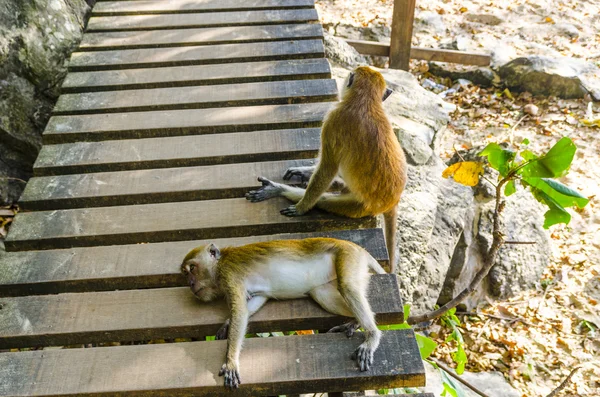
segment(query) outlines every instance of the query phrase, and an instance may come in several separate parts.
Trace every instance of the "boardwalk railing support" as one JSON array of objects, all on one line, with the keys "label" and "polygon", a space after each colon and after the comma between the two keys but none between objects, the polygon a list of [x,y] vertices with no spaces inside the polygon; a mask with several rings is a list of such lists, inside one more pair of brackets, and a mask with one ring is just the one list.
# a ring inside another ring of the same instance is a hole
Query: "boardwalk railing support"
[{"label": "boardwalk railing support", "polygon": [[416,0],[395,0],[393,11],[391,38],[391,44],[384,43],[358,40],[346,40],[346,42],[355,48],[361,55],[386,56],[390,57],[389,67],[392,69],[400,69],[408,71],[410,59],[416,59],[432,61],[458,63],[467,65],[488,66],[491,61],[490,55],[486,54],[449,50],[415,47],[411,47],[415,5]]}]

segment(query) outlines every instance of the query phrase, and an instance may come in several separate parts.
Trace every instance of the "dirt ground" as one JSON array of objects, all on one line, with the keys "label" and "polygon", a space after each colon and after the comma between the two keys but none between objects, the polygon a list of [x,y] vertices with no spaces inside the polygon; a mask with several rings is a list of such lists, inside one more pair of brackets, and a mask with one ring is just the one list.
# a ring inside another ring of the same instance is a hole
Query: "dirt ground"
[{"label": "dirt ground", "polygon": [[[486,89],[467,84],[444,98],[458,107],[443,139],[440,156],[447,159],[458,149],[494,142],[506,142],[516,150],[526,137],[530,142],[529,149],[542,154],[563,136],[569,136],[578,147],[570,172],[561,181],[589,198],[590,202],[584,210],[571,211],[572,221],[568,226],[556,225],[549,230],[552,242],[551,263],[536,288],[506,301],[484,302],[476,315],[462,315],[469,371],[501,371],[509,382],[525,396],[546,396],[576,367],[581,366],[560,396],[600,396],[600,213],[600,126],[586,127],[579,120],[600,117],[600,103],[590,104],[582,100],[566,100],[550,97],[533,97],[527,93],[518,94],[495,88]],[[600,1],[561,1],[557,0],[523,1],[434,0],[417,2],[413,40],[414,46],[452,48],[480,52],[495,52],[495,60],[507,61],[517,56],[536,55],[581,57],[600,64]],[[316,0],[320,17],[329,32],[344,37],[388,41],[393,0]],[[411,61],[411,72],[421,80],[429,79],[450,88],[454,82],[430,76],[426,62]],[[435,356],[451,364],[450,353],[455,347],[444,342],[446,331],[436,327],[439,346]]]}]

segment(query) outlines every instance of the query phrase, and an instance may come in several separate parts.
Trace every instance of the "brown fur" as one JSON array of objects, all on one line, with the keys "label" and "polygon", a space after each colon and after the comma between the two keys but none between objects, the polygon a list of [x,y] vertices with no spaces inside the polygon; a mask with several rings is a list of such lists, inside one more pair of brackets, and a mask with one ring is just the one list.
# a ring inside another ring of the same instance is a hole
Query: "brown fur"
[{"label": "brown fur", "polygon": [[[355,70],[351,86],[347,88],[340,103],[329,113],[323,124],[321,139],[320,160],[310,179],[306,190],[275,183],[262,178],[263,186],[262,190],[249,192],[247,198],[252,201],[259,201],[279,195],[284,196],[298,204],[282,210],[283,214],[292,216],[301,215],[315,207],[340,215],[355,218],[390,213],[397,206],[406,183],[407,175],[405,155],[401,147],[383,108],[382,99],[386,90],[386,84],[382,74],[367,67],[360,67]],[[386,216],[386,239],[392,270],[395,270],[396,230],[396,217]],[[341,194],[326,193],[332,181],[339,173],[346,185]]]},{"label": "brown fur", "polygon": [[[312,238],[301,240],[289,240],[265,242],[220,249],[211,244],[195,248],[187,254],[181,266],[181,271],[187,276],[191,290],[197,298],[207,303],[224,295],[231,309],[231,317],[216,334],[218,339],[228,338],[227,357],[220,374],[225,376],[225,386],[236,388],[240,384],[239,367],[239,356],[249,317],[258,310],[269,298],[280,299],[310,296],[326,310],[342,316],[355,317],[357,321],[333,328],[333,331],[343,331],[350,335],[361,325],[365,330],[365,341],[355,353],[361,370],[367,370],[372,362],[374,352],[379,344],[380,332],[376,326],[374,318],[366,297],[369,278],[369,269],[379,273],[385,273],[380,265],[361,247],[351,242],[327,238]],[[261,281],[256,285],[257,278]]]}]

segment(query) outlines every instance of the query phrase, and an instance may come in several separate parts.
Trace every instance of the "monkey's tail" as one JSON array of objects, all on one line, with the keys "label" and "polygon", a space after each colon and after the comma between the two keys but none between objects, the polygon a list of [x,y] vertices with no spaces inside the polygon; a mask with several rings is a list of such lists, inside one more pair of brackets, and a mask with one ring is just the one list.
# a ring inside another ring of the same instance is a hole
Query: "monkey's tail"
[{"label": "monkey's tail", "polygon": [[383,268],[377,261],[377,260],[367,253],[368,257],[369,266],[375,273],[380,274],[386,274],[386,272]]}]

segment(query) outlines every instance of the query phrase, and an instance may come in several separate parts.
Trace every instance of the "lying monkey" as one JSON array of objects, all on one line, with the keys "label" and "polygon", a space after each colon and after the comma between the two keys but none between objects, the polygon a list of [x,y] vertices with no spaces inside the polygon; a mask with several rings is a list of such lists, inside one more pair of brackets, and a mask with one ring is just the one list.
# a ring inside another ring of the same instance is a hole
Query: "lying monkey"
[{"label": "lying monkey", "polygon": [[365,330],[365,340],[354,353],[361,371],[368,370],[373,361],[373,355],[380,343],[381,331],[377,328],[373,313],[367,299],[367,289],[369,281],[369,270],[382,274],[386,272],[366,250],[351,242],[327,238],[311,238],[302,240],[288,240],[257,243],[238,247],[228,247],[220,250],[213,244],[198,247],[190,251],[183,260],[181,271],[187,277],[191,290],[198,299],[207,303],[224,295],[230,308],[231,316],[216,334],[218,339],[228,339],[226,361],[218,374],[225,377],[225,387],[236,388],[240,385],[239,356],[249,317],[257,311],[270,299],[292,299],[310,296],[324,309],[332,313],[348,317],[354,317],[355,321],[333,328],[330,332],[345,332],[350,337],[361,325]]},{"label": "lying monkey", "polygon": [[[407,181],[407,167],[404,153],[381,104],[391,94],[381,73],[366,67],[360,67],[350,74],[341,102],[327,115],[322,128],[319,161],[317,167],[292,167],[285,172],[283,179],[288,180],[295,176],[309,181],[306,190],[271,181],[265,178],[258,178],[263,186],[258,190],[249,192],[245,197],[255,203],[277,196],[283,196],[297,204],[281,210],[282,215],[299,216],[316,207],[332,213],[354,218],[384,214],[386,243],[390,258],[391,272],[395,272],[397,206]],[[332,182],[345,185],[340,194],[326,193]]]}]

